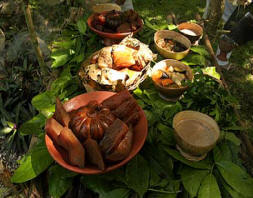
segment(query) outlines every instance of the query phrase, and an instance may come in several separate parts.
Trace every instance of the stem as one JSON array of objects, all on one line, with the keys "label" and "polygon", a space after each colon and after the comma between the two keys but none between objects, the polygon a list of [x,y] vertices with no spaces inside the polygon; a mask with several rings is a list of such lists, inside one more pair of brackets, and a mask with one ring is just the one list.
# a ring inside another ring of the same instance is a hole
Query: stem
[{"label": "stem", "polygon": [[[240,116],[240,114],[236,107],[233,104],[233,109],[236,116],[240,125],[241,125],[244,130],[242,132],[241,130],[240,136],[246,146],[248,153],[251,157],[252,159],[253,157],[253,146],[247,134],[247,130],[246,129],[245,124],[242,120]],[[207,48],[212,58],[216,68],[219,73],[220,73],[221,77],[222,84],[223,84],[225,89],[231,97],[231,95],[232,95],[226,82],[223,74],[220,67],[217,62],[214,51],[213,50],[212,46],[208,37],[209,36],[205,34],[204,37],[204,41]]]},{"label": "stem", "polygon": [[34,26],[32,18],[31,11],[30,7],[29,2],[28,0],[23,0],[22,5],[26,21],[26,22],[30,36],[31,42],[35,50],[36,55],[38,63],[39,63],[40,68],[42,75],[42,76],[46,76],[48,73],[46,65],[43,58],[42,52],[39,45],[37,37]]}]

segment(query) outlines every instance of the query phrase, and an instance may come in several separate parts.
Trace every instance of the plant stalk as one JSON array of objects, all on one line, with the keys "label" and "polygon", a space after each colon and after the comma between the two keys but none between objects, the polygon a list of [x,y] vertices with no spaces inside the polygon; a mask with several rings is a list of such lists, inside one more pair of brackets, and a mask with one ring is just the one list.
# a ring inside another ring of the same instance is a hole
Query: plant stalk
[{"label": "plant stalk", "polygon": [[[233,105],[233,109],[240,125],[242,126],[244,130],[240,132],[240,137],[245,145],[246,145],[247,151],[248,153],[251,157],[253,160],[253,146],[247,134],[247,133],[246,129],[245,124],[242,120],[239,113],[237,108],[234,106]],[[210,41],[207,34],[205,34],[204,37],[204,41],[208,51],[211,56],[215,66],[218,72],[219,72],[221,76],[221,80],[223,84],[225,89],[231,97],[231,95],[232,95],[228,86],[225,80],[224,76],[220,67],[218,63],[217,62],[215,54]]]},{"label": "plant stalk", "polygon": [[35,50],[37,60],[39,64],[42,76],[46,76],[48,74],[47,67],[44,61],[42,52],[39,45],[37,36],[35,30],[31,13],[30,5],[28,0],[23,0],[22,5],[25,17],[26,22],[30,36],[31,42]]}]

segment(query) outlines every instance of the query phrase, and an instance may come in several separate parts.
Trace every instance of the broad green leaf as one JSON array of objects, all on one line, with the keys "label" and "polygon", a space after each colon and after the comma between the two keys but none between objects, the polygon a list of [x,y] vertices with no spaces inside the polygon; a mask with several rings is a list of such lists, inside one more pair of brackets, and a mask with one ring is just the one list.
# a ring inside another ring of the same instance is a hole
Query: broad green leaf
[{"label": "broad green leaf", "polygon": [[222,184],[226,191],[230,194],[232,198],[247,198],[236,191],[223,180],[222,179]]},{"label": "broad green leaf", "polygon": [[230,141],[235,144],[235,145],[240,146],[241,142],[241,140],[237,137],[236,136],[234,133],[226,132],[225,131],[224,137],[225,139]]},{"label": "broad green leaf", "polygon": [[21,161],[19,168],[15,170],[13,175],[11,179],[11,182],[16,183],[22,183],[30,180],[36,177],[49,167],[48,166],[53,162],[53,160],[48,152],[48,151],[45,144],[44,139],[43,140],[36,144],[29,153],[24,156]]},{"label": "broad green leaf", "polygon": [[149,163],[149,166],[159,175],[163,175],[167,177],[168,178],[173,178],[173,166],[174,166],[172,158],[169,156],[167,154],[164,150],[167,146],[167,145],[165,146],[157,145],[157,143],[152,144],[146,143],[143,149],[143,153],[145,158]]},{"label": "broad green leaf", "polygon": [[59,198],[72,186],[73,178],[73,177],[77,175],[76,173],[69,171],[65,169],[58,165],[53,165],[55,166],[50,167],[49,172],[49,176],[48,180],[49,184],[49,195],[53,197],[54,198]]},{"label": "broad green leaf", "polygon": [[48,91],[44,92],[36,96],[32,99],[32,104],[38,111],[45,110],[51,107],[55,102],[55,97],[52,93],[51,91]]},{"label": "broad green leaf", "polygon": [[188,65],[200,65],[204,66],[206,64],[206,60],[204,56],[197,54],[191,54],[187,56],[185,56],[187,57],[183,59],[183,62],[187,64]]},{"label": "broad green leaf", "polygon": [[169,155],[183,163],[193,168],[202,169],[210,169],[211,167],[211,166],[208,162],[204,160],[197,162],[193,162],[186,159],[177,151],[174,149],[168,148],[168,147],[164,149]]},{"label": "broad green leaf", "polygon": [[138,155],[135,157],[127,164],[126,169],[126,181],[128,186],[140,195],[140,197],[143,197],[148,188],[149,182],[149,174],[150,172],[149,167],[147,161],[140,155]]},{"label": "broad green leaf", "polygon": [[61,50],[57,50],[53,52],[52,51],[51,58],[55,59],[54,60],[53,63],[51,67],[54,68],[55,68],[65,65],[71,58],[70,52],[69,50],[65,50],[59,49]]},{"label": "broad green leaf", "polygon": [[220,80],[220,75],[217,71],[216,73],[216,68],[214,67],[206,67],[202,69],[203,73],[219,80]]},{"label": "broad green leaf", "polygon": [[253,194],[253,187],[252,189],[253,183],[253,178],[248,175],[245,171],[235,164],[229,161],[219,161],[221,162],[216,162],[218,169],[220,173],[226,182],[228,184],[239,193],[246,197],[248,196],[252,196]]},{"label": "broad green leaf", "polygon": [[71,40],[59,41],[53,42],[53,46],[54,45],[59,48],[68,49],[72,48],[72,46],[73,48],[76,42],[76,39]]},{"label": "broad green leaf", "polygon": [[173,24],[169,24],[168,27],[169,30],[173,30],[177,29],[177,26]]},{"label": "broad green leaf", "polygon": [[207,57],[210,57],[209,53],[205,47],[200,45],[199,46],[195,46],[191,47],[191,51],[192,51],[199,54],[199,55]]},{"label": "broad green leaf", "polygon": [[221,142],[220,144],[216,145],[216,146],[213,150],[213,154],[214,160],[215,162],[224,161],[232,161],[232,154],[230,149],[227,143],[225,142]]},{"label": "broad green leaf", "polygon": [[84,19],[80,19],[79,21],[78,19],[77,25],[78,29],[81,34],[85,35],[87,27],[86,22],[85,23]]},{"label": "broad green leaf", "polygon": [[213,174],[208,174],[204,179],[201,184],[198,194],[198,198],[221,198],[221,196],[218,184],[217,183],[216,179]]},{"label": "broad green leaf", "polygon": [[112,182],[108,182],[108,181],[104,179],[103,180],[101,176],[97,175],[84,175],[86,176],[82,176],[80,182],[85,185],[89,189],[97,193],[102,197],[103,196],[109,192],[113,190],[114,186],[113,187]]},{"label": "broad green leaf", "polygon": [[21,127],[19,129],[20,134],[23,135],[29,135],[33,134],[37,135],[41,133],[43,133],[43,129],[42,129],[45,124],[46,118],[44,115],[40,114],[37,115],[30,120],[21,125]]},{"label": "broad green leaf", "polygon": [[197,194],[201,183],[205,177],[207,175],[209,171],[205,170],[201,170],[195,169],[188,167],[184,167],[180,172],[180,173],[184,187],[192,197],[195,197]]},{"label": "broad green leaf", "polygon": [[119,189],[115,189],[99,197],[104,198],[128,198],[130,193],[130,190],[129,189],[121,188],[117,188]]}]

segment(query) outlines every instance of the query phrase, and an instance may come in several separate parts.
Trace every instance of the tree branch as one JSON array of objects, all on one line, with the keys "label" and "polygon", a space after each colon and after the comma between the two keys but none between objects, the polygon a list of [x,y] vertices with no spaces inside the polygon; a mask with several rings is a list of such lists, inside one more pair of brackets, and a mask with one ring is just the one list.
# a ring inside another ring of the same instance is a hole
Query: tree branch
[{"label": "tree branch", "polygon": [[22,5],[26,21],[26,22],[30,36],[31,42],[32,42],[32,46],[34,47],[38,63],[39,63],[40,68],[42,75],[42,76],[46,76],[48,73],[46,65],[44,61],[42,52],[39,45],[37,37],[33,23],[30,7],[29,2],[28,0],[23,0]]}]

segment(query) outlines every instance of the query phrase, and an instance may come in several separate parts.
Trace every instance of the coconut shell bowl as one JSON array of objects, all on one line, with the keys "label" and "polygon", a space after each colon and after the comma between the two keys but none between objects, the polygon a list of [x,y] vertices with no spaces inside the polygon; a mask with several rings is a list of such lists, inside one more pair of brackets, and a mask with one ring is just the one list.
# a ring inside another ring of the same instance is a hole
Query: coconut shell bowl
[{"label": "coconut shell bowl", "polygon": [[168,101],[177,102],[183,94],[188,88],[188,86],[183,84],[183,81],[187,81],[188,80],[192,81],[193,79],[193,74],[191,68],[188,66],[179,61],[171,59],[167,59],[161,61],[154,65],[152,69],[151,75],[153,83],[155,87],[159,92],[160,97]]},{"label": "coconut shell bowl", "polygon": [[160,30],[155,33],[154,38],[155,46],[158,52],[164,57],[169,59],[173,59],[180,60],[184,58],[189,53],[191,45],[191,41],[188,38],[181,34],[177,32],[168,30]]},{"label": "coconut shell bowl", "polygon": [[199,25],[195,23],[185,22],[180,24],[179,24],[177,28],[178,28],[179,32],[185,36],[191,41],[192,45],[198,45],[198,42],[201,38],[203,34],[203,28]]},{"label": "coconut shell bowl", "polygon": [[177,144],[177,148],[184,157],[189,160],[194,161],[199,161],[205,158],[208,152],[213,149],[220,136],[220,131],[218,126],[216,122],[212,118],[205,114],[195,111],[182,111],[175,115],[173,119],[174,136]]},{"label": "coconut shell bowl", "polygon": [[[46,133],[45,138],[46,146],[51,156],[58,164],[67,169],[74,172],[84,174],[102,174],[116,169],[124,165],[138,153],[144,144],[147,135],[148,127],[144,111],[140,108],[135,100],[126,89],[119,93],[104,91],[96,91],[79,95],[64,103],[64,105],[58,98],[56,101],[56,110],[54,115],[47,120],[45,128]],[[132,107],[131,113],[127,115],[125,106]],[[122,113],[127,117],[121,117]],[[114,110],[110,108],[116,108]]]}]

